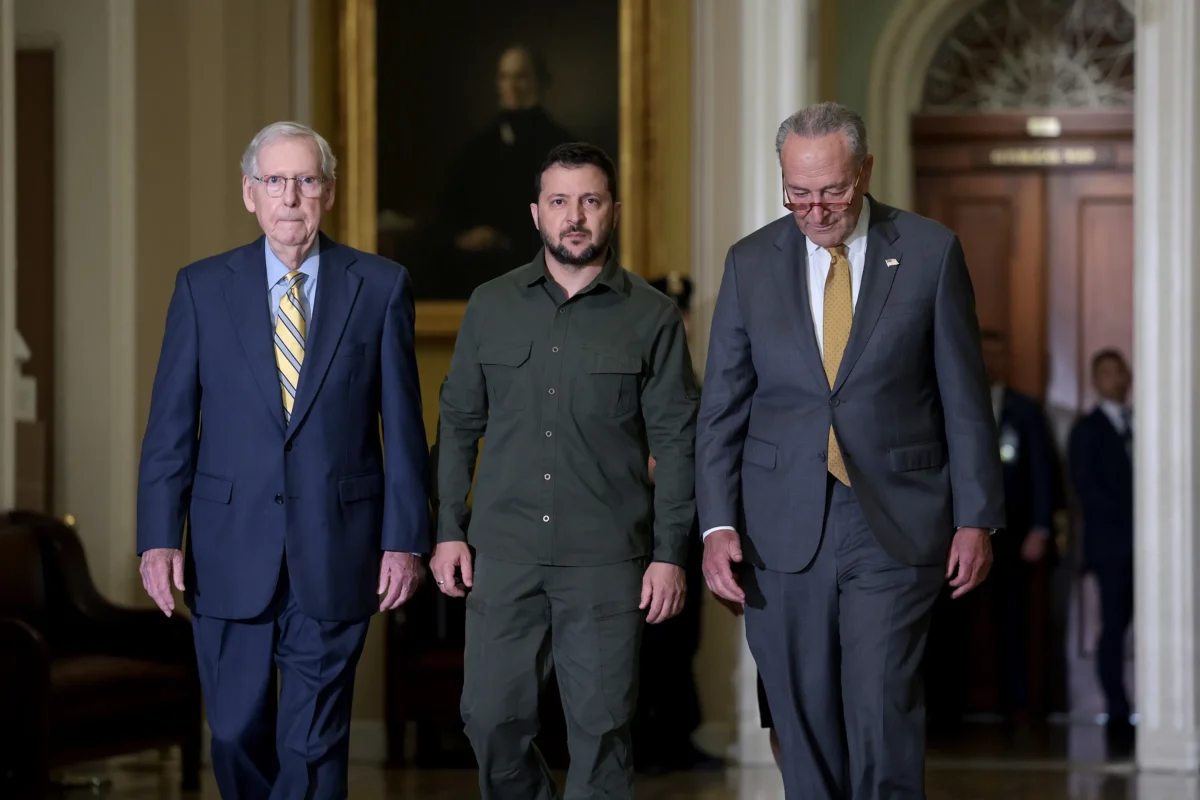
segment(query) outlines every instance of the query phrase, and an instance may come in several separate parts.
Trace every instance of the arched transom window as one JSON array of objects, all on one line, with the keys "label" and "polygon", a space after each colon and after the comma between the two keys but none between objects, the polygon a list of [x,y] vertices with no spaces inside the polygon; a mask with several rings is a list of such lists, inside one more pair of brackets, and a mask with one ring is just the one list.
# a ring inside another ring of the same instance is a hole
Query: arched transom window
[{"label": "arched transom window", "polygon": [[1133,109],[1135,20],[1131,10],[1134,0],[986,0],[954,28],[936,53],[925,79],[922,110],[926,113],[956,113],[1060,109]]}]

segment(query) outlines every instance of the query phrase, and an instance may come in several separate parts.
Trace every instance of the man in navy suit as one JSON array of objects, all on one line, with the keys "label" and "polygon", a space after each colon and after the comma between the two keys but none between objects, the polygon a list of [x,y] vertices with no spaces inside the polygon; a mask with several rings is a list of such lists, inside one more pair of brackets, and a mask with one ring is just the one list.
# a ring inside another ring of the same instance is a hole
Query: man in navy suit
[{"label": "man in navy suit", "polygon": [[1126,747],[1131,736],[1130,704],[1124,682],[1125,636],[1133,614],[1133,516],[1132,411],[1127,403],[1131,380],[1128,366],[1119,351],[1108,349],[1094,355],[1092,365],[1093,385],[1100,399],[1095,408],[1075,424],[1070,437],[1069,452],[1070,475],[1083,516],[1083,548],[1086,567],[1095,576],[1099,589],[1102,623],[1097,655],[1097,671],[1106,699],[1111,743]]},{"label": "man in navy suit", "polygon": [[[138,547],[143,585],[165,614],[173,613],[172,582],[192,611],[195,642],[212,739],[212,763],[223,798],[339,798],[347,796],[346,773],[354,674],[373,611],[393,609],[411,597],[421,577],[419,554],[428,551],[427,453],[413,343],[414,311],[408,273],[396,263],[336,243],[318,231],[334,200],[335,159],[324,139],[306,126],[277,122],[258,133],[242,158],[243,199],[266,235],[249,245],[192,264],[179,271],[167,318],[140,466],[138,505]],[[188,553],[181,552],[185,521],[188,528]]]}]

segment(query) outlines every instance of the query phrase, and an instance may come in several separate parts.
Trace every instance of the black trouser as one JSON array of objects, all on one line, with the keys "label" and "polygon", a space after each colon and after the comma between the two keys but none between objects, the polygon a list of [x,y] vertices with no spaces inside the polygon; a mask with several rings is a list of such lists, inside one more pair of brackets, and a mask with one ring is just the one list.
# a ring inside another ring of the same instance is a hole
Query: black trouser
[{"label": "black trouser", "polygon": [[539,695],[552,670],[556,675],[567,723],[570,763],[565,796],[571,800],[633,798],[630,723],[636,706],[638,661],[645,612],[639,609],[644,559],[592,567],[563,567],[508,563],[478,555],[475,562],[474,583],[467,600],[465,680],[460,711],[479,764],[482,800],[549,800],[559,795],[537,745]]},{"label": "black trouser", "polygon": [[1101,632],[1097,649],[1097,673],[1105,695],[1110,722],[1129,720],[1130,704],[1125,685],[1125,649],[1126,633],[1133,616],[1133,565],[1131,560],[1117,560],[1092,564],[1091,569],[1097,580],[1100,600],[1101,620]]},{"label": "black trouser", "polygon": [[706,590],[701,570],[702,552],[700,544],[694,541],[690,546],[686,577],[687,593],[683,610],[679,615],[645,629],[640,662],[640,687],[637,712],[634,724],[634,739],[638,764],[648,764],[689,753],[692,746],[691,736],[700,723],[700,707],[693,663],[700,642],[702,598]]}]

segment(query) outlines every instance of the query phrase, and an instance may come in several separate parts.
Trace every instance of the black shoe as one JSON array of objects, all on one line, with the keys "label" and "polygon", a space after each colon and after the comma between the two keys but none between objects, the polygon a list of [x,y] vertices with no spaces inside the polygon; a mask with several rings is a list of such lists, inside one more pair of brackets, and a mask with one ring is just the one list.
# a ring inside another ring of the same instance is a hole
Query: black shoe
[{"label": "black shoe", "polygon": [[1105,733],[1107,756],[1110,761],[1123,761],[1130,760],[1134,756],[1136,744],[1136,734],[1134,726],[1126,718],[1111,719],[1107,725]]}]

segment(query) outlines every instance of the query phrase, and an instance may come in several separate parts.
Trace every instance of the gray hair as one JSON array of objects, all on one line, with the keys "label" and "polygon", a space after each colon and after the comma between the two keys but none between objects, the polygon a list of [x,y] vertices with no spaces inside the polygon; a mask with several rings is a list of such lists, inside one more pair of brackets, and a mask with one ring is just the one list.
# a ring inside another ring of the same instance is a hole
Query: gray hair
[{"label": "gray hair", "polygon": [[850,149],[856,161],[861,162],[868,154],[868,144],[865,123],[859,114],[848,107],[832,102],[824,102],[805,107],[789,116],[779,127],[776,138],[776,152],[781,158],[781,153],[788,136],[792,134],[808,139],[819,138],[840,132],[845,135]]},{"label": "gray hair", "polygon": [[337,161],[328,142],[312,128],[296,122],[283,121],[270,124],[258,132],[247,147],[241,159],[241,172],[246,177],[256,177],[258,170],[258,156],[263,147],[279,139],[307,139],[316,144],[320,152],[321,164],[321,177],[326,181],[335,180]]}]

